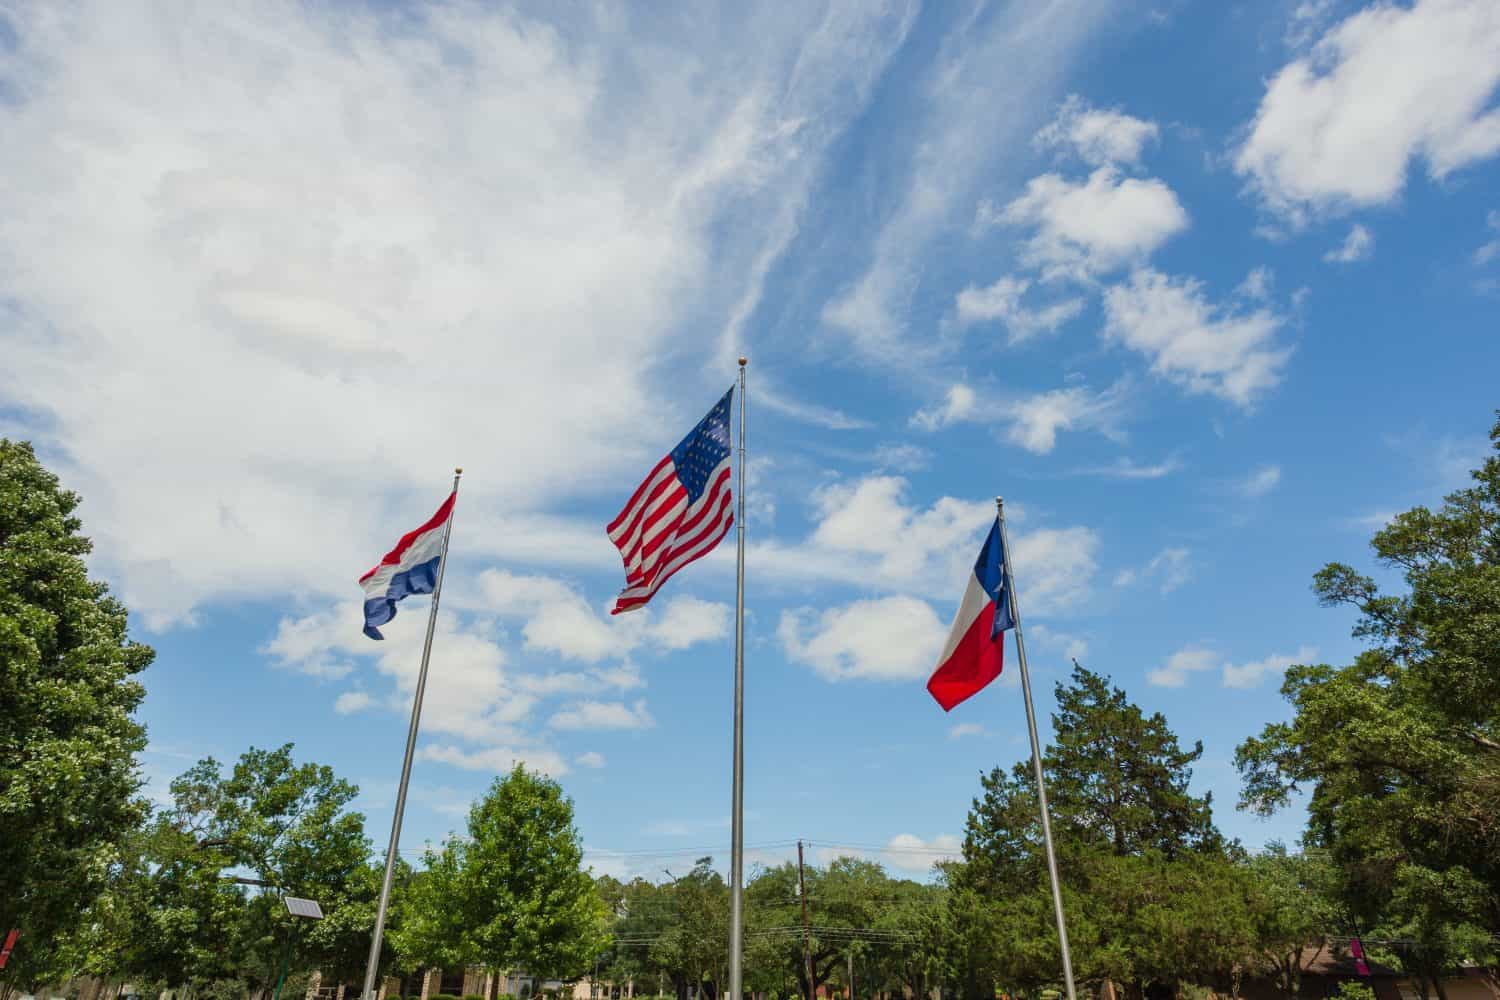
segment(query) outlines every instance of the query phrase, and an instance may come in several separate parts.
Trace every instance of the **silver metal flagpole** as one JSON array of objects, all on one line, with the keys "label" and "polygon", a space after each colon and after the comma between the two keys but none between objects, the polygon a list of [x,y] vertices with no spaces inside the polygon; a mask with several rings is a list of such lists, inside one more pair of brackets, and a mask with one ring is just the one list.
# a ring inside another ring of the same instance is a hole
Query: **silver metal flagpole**
[{"label": "silver metal flagpole", "polygon": [[743,875],[743,726],[745,499],[746,357],[739,357],[739,416],[737,504],[736,520],[738,528],[734,706],[732,819],[729,983],[728,1000],[742,1000],[742,955],[743,933],[742,889]]},{"label": "silver metal flagpole", "polygon": [[[431,601],[429,616],[398,791],[382,886],[380,894],[362,995],[363,1000],[375,1000],[375,986],[383,937],[383,929],[387,914],[410,774],[412,765],[443,580],[445,574],[451,529],[456,511],[456,503],[444,528],[438,574]],[[452,492],[457,493],[463,468],[456,468]]]},{"label": "silver metal flagpole", "polygon": [[1045,786],[1041,752],[1033,705],[1030,681],[1014,577],[1011,569],[1010,548],[1001,496],[996,498],[997,514],[1000,525],[1005,579],[1009,586],[1010,609],[1014,624],[1019,667],[1031,746],[1034,771],[1039,801],[1046,857],[1061,951],[1063,972],[1068,1000],[1076,1000],[1073,974],[1057,865],[1055,855]]}]

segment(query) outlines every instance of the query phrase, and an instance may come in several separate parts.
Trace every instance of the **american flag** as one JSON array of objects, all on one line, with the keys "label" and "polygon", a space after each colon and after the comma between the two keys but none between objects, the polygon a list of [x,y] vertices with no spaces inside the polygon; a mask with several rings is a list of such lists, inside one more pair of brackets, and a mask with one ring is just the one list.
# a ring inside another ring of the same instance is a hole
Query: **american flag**
[{"label": "american flag", "polygon": [[683,567],[711,552],[733,525],[731,470],[730,416],[733,391],[732,387],[695,428],[652,469],[616,518],[606,527],[610,539],[621,552],[627,582],[610,613],[617,614],[644,606],[670,577]]}]

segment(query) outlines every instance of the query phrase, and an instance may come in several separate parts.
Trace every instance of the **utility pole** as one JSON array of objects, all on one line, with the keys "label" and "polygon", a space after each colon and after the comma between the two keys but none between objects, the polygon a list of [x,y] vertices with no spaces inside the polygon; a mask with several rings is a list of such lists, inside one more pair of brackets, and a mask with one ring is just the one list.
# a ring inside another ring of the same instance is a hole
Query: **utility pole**
[{"label": "utility pole", "polygon": [[799,838],[798,845],[798,867],[799,891],[803,929],[803,943],[805,972],[808,989],[808,1000],[815,1000],[815,985],[810,947],[810,936],[807,897],[805,882],[803,850],[803,843]]}]

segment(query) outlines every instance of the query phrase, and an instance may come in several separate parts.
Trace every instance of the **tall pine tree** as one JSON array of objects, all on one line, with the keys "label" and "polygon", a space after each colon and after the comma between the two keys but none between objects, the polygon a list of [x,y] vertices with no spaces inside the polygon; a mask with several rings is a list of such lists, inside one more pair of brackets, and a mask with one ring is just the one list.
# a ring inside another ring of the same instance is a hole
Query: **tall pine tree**
[{"label": "tall pine tree", "polygon": [[[1083,983],[1119,982],[1129,997],[1143,997],[1152,985],[1173,989],[1179,976],[1204,984],[1216,983],[1252,951],[1252,930],[1242,908],[1229,903],[1245,886],[1212,821],[1210,797],[1190,792],[1191,767],[1202,755],[1201,743],[1185,750],[1160,713],[1147,715],[1105,677],[1076,666],[1069,684],[1057,685],[1053,740],[1043,755],[1075,970]],[[1028,992],[1059,983],[1061,964],[1044,859],[1031,761],[1022,760],[1008,773],[997,767],[984,779],[967,821],[963,864],[950,873],[954,890],[950,912],[957,934],[968,943],[954,972],[955,984],[965,997],[993,996],[995,988]]]}]

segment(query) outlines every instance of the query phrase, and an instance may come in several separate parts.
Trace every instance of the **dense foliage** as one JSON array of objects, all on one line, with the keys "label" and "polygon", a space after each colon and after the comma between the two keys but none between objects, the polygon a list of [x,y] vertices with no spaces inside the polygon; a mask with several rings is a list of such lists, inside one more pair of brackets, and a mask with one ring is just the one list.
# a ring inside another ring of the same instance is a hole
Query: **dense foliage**
[{"label": "dense foliage", "polygon": [[556,782],[517,767],[507,775],[496,779],[488,793],[474,804],[468,816],[468,838],[449,837],[440,853],[428,853],[425,877],[411,883],[403,907],[403,925],[395,936],[399,951],[414,964],[478,965],[500,972],[521,968],[538,978],[572,980],[582,976],[605,943],[604,906],[582,861],[582,842],[574,825],[572,804]]},{"label": "dense foliage", "polygon": [[80,500],[39,463],[29,445],[0,439],[0,936],[13,927],[23,930],[24,940],[0,975],[0,993],[30,986],[58,973],[60,939],[103,889],[110,868],[120,860],[123,843],[145,816],[136,757],[145,745],[144,728],[132,718],[144,692],[135,678],[152,660],[152,649],[128,639],[126,611],[101,582],[90,581],[84,559],[91,547],[74,512]]},{"label": "dense foliage", "polygon": [[1386,955],[1443,995],[1442,975],[1462,961],[1493,961],[1500,920],[1500,426],[1498,421],[1490,434],[1496,451],[1473,475],[1473,486],[1453,493],[1436,512],[1421,506],[1399,515],[1371,541],[1377,560],[1404,582],[1404,592],[1391,593],[1347,564],[1329,564],[1315,577],[1314,590],[1324,605],[1350,607],[1359,614],[1354,632],[1368,647],[1345,666],[1303,665],[1288,669],[1282,691],[1296,712],[1291,722],[1274,724],[1240,747],[1236,758],[1244,777],[1243,805],[1263,813],[1283,807],[1299,789],[1311,790],[1308,844],[1327,851],[1335,864],[1338,901],[1376,937],[1396,942]]}]

